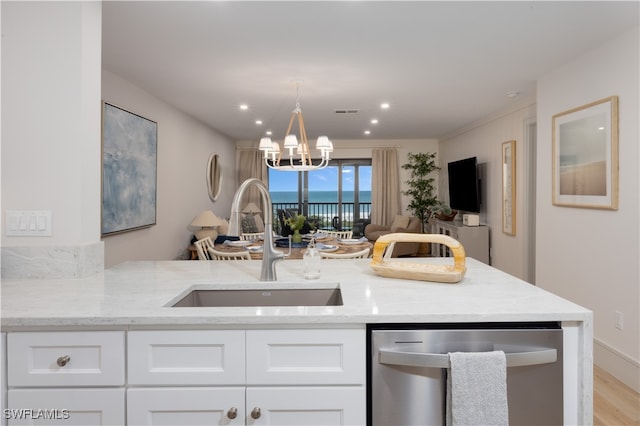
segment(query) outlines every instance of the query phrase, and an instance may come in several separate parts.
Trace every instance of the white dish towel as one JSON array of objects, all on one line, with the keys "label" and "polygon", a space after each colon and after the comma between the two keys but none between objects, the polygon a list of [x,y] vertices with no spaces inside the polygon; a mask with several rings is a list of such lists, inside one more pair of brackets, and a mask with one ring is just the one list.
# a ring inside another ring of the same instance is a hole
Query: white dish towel
[{"label": "white dish towel", "polygon": [[503,351],[494,351],[490,352],[449,352],[450,366],[447,383],[446,422],[448,426],[508,425],[508,413],[506,371],[506,359]]}]

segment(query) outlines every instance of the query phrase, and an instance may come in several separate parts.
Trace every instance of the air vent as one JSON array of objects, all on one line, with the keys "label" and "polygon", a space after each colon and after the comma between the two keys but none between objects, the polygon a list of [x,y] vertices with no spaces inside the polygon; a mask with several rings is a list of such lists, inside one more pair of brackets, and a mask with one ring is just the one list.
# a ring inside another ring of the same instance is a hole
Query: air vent
[{"label": "air vent", "polygon": [[357,109],[338,109],[334,111],[337,114],[344,114],[346,115],[351,114],[355,114],[359,113],[359,110]]}]

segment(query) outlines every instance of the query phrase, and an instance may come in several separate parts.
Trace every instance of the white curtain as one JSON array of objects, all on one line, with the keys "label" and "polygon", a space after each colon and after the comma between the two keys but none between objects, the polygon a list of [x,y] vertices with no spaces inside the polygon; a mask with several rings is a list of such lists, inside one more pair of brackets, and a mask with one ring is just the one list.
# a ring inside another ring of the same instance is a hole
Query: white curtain
[{"label": "white curtain", "polygon": [[[238,151],[238,163],[237,172],[238,186],[247,179],[252,178],[258,178],[267,184],[267,172],[263,157],[263,153],[257,149],[243,149]],[[261,199],[258,190],[254,187],[249,187],[240,206],[242,208],[246,205],[252,202],[264,209],[261,205]]]},{"label": "white curtain", "polygon": [[389,226],[392,222],[395,216],[400,213],[400,198],[399,171],[397,150],[392,148],[386,148],[384,149],[373,149],[372,154],[372,204],[371,223]]}]

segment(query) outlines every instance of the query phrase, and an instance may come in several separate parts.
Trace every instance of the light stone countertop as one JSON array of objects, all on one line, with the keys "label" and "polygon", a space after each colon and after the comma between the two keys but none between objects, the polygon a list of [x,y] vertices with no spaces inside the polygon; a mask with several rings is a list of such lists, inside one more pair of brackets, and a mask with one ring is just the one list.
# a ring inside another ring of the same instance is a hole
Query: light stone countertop
[{"label": "light stone countertop", "polygon": [[[277,263],[278,282],[259,282],[261,261],[146,261],[126,262],[91,277],[80,279],[3,280],[1,290],[1,323],[3,331],[44,328],[73,329],[90,329],[152,327],[221,327],[271,326],[304,327],[327,325],[361,327],[368,323],[492,322],[539,321],[591,321],[591,312],[586,309],[473,259],[467,258],[467,274],[460,283],[451,284],[384,278],[377,276],[369,266],[370,260],[323,260],[320,280],[303,280],[303,261],[287,260]],[[213,308],[172,308],[166,306],[194,287],[207,287],[225,289],[252,288],[330,288],[340,285],[344,305],[320,307],[235,307]],[[453,259],[419,258],[411,261],[430,263],[450,263]]]}]

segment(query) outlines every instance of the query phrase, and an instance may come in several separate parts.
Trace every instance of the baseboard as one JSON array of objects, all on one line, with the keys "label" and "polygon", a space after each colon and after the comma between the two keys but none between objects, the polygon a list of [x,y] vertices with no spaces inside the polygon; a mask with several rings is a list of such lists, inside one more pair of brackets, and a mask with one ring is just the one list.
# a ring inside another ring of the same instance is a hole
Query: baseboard
[{"label": "baseboard", "polygon": [[640,393],[640,363],[627,355],[619,351],[594,337],[594,363],[608,372],[636,392]]}]

